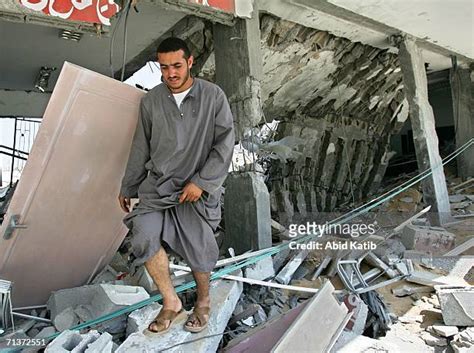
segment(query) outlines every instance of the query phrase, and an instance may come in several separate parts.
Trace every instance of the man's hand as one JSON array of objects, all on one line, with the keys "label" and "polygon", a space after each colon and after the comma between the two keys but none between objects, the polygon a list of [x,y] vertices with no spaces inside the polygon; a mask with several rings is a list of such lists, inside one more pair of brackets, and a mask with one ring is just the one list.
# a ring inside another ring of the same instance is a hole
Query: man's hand
[{"label": "man's hand", "polygon": [[131,198],[120,195],[119,195],[118,199],[121,207],[124,212],[128,213],[130,212]]},{"label": "man's hand", "polygon": [[186,201],[190,202],[194,202],[198,200],[201,197],[203,190],[200,188],[195,184],[191,182],[189,182],[184,188],[182,193],[179,198],[179,203],[182,203]]}]

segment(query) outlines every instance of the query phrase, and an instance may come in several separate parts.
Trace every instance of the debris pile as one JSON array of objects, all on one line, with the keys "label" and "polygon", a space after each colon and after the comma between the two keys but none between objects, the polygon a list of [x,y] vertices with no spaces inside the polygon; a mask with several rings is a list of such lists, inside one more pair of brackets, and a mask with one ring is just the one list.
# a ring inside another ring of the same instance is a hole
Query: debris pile
[{"label": "debris pile", "polygon": [[[470,194],[453,193],[450,198],[453,210],[462,216],[444,227],[432,226],[418,190],[412,188],[373,212],[352,218],[350,225],[375,224],[375,232],[355,237],[345,233],[342,226],[337,232],[313,237],[308,227],[296,229],[271,220],[271,248],[242,251],[236,256],[232,247],[218,262],[215,271],[235,265],[235,271],[226,273],[210,283],[211,313],[208,327],[197,335],[183,330],[184,318],[175,322],[167,333],[154,334],[146,329],[161,309],[157,288],[144,266],[130,273],[131,256],[125,242],[110,262],[84,286],[59,290],[52,293],[46,305],[13,309],[15,328],[3,336],[0,348],[7,347],[7,339],[27,339],[46,346],[46,352],[216,352],[277,352],[296,351],[331,352],[399,351],[436,352],[440,349],[456,352],[472,352],[474,348],[474,259],[471,255],[474,239],[470,233],[474,219],[467,216],[474,199]],[[195,297],[190,271],[179,259],[172,256],[170,260],[171,277],[180,297],[186,310],[191,311]],[[451,190],[470,191],[471,182],[452,186]],[[39,347],[31,345],[26,351],[35,351]]]}]

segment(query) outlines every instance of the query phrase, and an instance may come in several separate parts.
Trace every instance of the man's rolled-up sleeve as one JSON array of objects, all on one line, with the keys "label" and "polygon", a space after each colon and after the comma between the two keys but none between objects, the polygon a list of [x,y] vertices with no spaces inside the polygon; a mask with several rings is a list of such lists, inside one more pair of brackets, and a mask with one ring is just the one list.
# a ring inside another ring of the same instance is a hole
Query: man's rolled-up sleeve
[{"label": "man's rolled-up sleeve", "polygon": [[225,181],[232,158],[235,142],[233,118],[229,104],[223,91],[218,90],[216,101],[216,112],[213,145],[208,157],[202,169],[191,178],[191,181],[208,193],[213,193],[220,188]]},{"label": "man's rolled-up sleeve", "polygon": [[147,170],[145,166],[150,159],[150,148],[151,126],[151,117],[142,100],[140,104],[140,108],[139,115],[126,169],[122,182],[121,189],[121,195],[127,197],[138,197],[138,189],[140,185],[147,176]]}]

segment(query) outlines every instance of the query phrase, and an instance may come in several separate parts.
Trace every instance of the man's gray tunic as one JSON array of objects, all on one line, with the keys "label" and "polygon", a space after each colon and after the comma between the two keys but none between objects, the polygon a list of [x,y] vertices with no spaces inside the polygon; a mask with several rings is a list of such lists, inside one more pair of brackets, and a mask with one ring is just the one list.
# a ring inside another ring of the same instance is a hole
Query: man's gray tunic
[{"label": "man's gray tunic", "polygon": [[[122,183],[121,194],[126,197],[139,197],[139,205],[123,220],[132,231],[131,243],[136,266],[142,264],[158,251],[163,240],[175,252],[182,256],[193,270],[207,272],[212,270],[218,257],[218,248],[213,234],[221,219],[220,201],[222,185],[226,177],[231,160],[234,146],[233,118],[225,94],[218,86],[200,79],[194,79],[193,86],[178,108],[172,94],[164,83],[154,88],[143,97],[140,107],[140,113],[125,174]],[[193,203],[186,202],[179,204],[178,199],[184,187],[190,180],[204,190],[200,199]]]}]

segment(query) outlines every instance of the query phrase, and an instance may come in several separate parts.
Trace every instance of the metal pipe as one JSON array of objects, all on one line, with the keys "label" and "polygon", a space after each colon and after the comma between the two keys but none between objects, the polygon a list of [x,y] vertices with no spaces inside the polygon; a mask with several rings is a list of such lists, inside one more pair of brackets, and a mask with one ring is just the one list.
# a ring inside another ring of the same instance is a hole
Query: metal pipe
[{"label": "metal pipe", "polygon": [[13,156],[12,157],[11,171],[10,176],[10,187],[13,187],[13,177],[14,167],[15,155],[14,157],[16,146],[16,141],[17,127],[17,123],[18,121],[16,117],[15,116],[14,131],[13,147],[12,152]]},{"label": "metal pipe", "polygon": [[13,312],[11,313],[15,316],[17,316],[23,318],[32,319],[36,321],[39,321],[47,323],[51,323],[52,321],[48,319],[43,318],[30,315]]},{"label": "metal pipe", "polygon": [[14,311],[31,310],[45,308],[48,306],[46,305],[36,305],[34,306],[29,306],[23,307],[13,308]]}]

